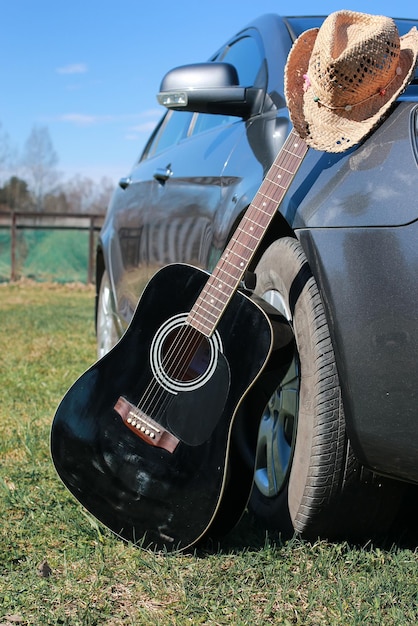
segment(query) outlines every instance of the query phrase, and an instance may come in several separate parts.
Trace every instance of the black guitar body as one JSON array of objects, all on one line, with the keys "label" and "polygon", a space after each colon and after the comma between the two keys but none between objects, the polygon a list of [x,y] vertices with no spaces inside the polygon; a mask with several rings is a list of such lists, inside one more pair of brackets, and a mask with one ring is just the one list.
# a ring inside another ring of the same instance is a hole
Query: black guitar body
[{"label": "black guitar body", "polygon": [[[261,372],[270,354],[272,343],[271,325],[263,311],[247,297],[239,293],[234,294],[212,337],[206,338],[186,367],[176,371],[178,357],[172,358],[185,328],[184,321],[208,279],[208,273],[186,265],[170,265],[159,271],[147,286],[126,332],[117,345],[78,379],[63,398],[54,417],[51,434],[51,452],[56,469],[63,482],[84,507],[121,538],[147,547],[185,549],[216,529],[226,531],[237,522],[245,508],[252,484],[252,467],[247,472],[231,452],[234,423],[243,399]],[[155,443],[152,427],[158,434],[161,429],[168,437],[169,445]],[[130,417],[121,418],[120,402]]]}]

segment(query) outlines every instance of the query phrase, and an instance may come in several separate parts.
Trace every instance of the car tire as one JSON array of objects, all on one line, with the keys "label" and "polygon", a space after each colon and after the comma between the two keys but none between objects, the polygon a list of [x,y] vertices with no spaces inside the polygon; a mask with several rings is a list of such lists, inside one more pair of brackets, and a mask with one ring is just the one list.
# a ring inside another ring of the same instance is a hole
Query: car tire
[{"label": "car tire", "polygon": [[[296,533],[305,538],[352,539],[381,535],[387,532],[398,510],[403,492],[403,483],[380,477],[364,469],[355,458],[346,431],[344,412],[336,363],[324,309],[317,286],[300,243],[296,239],[285,237],[274,242],[264,253],[256,268],[255,296],[266,301],[288,319],[294,335],[294,347],[283,372],[277,367],[279,385],[267,404],[260,423],[255,463],[254,485],[249,506],[257,518],[266,528],[277,530],[284,536]],[[262,394],[263,380],[261,376],[258,389]],[[265,377],[271,379],[271,371]]]},{"label": "car tire", "polygon": [[101,280],[98,295],[96,325],[97,347],[97,353],[98,359],[102,357],[117,343],[119,336],[115,320],[115,316],[113,302],[113,296],[109,276],[106,270],[103,272]]}]

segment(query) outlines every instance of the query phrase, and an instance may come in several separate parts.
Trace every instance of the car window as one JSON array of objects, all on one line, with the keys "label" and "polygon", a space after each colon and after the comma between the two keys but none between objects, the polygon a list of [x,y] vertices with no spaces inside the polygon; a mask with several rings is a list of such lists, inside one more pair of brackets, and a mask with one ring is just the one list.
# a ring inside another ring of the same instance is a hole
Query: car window
[{"label": "car window", "polygon": [[[247,36],[239,39],[225,47],[223,51],[216,57],[216,61],[226,62],[234,65],[237,70],[239,79],[239,84],[243,86],[264,86],[259,84],[263,66],[263,55],[256,40],[253,37]],[[238,120],[235,116],[208,114],[202,114],[197,115],[193,125],[192,135],[207,131],[218,126],[230,124]]]},{"label": "car window", "polygon": [[254,37],[247,36],[239,39],[226,47],[224,51],[220,56],[219,61],[226,62],[234,65],[237,70],[239,79],[239,84],[246,87],[257,86],[263,87],[265,85],[259,85],[259,75],[263,65],[263,54],[259,47],[258,43]]},{"label": "car window", "polygon": [[156,131],[145,150],[143,158],[148,158],[156,155],[176,144],[187,136],[190,123],[194,113],[183,111],[169,111]]},{"label": "car window", "polygon": [[234,116],[221,115],[202,113],[197,115],[193,126],[191,134],[194,135],[204,132],[216,127],[223,125],[227,125],[237,121],[238,118]]}]

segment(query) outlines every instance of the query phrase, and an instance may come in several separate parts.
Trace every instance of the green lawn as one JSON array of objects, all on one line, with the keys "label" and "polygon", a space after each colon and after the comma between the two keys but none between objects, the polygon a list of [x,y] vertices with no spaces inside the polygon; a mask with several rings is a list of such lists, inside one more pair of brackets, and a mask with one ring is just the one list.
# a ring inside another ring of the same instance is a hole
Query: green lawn
[{"label": "green lawn", "polygon": [[217,624],[234,625],[298,624],[308,625],[357,624],[363,626],[418,624],[418,553],[414,549],[395,546],[385,548],[369,544],[363,547],[321,542],[310,544],[295,539],[283,545],[269,537],[248,518],[219,545],[203,545],[192,554],[155,554],[126,545],[100,526],[72,497],[57,477],[49,455],[49,431],[55,408],[66,390],[95,358],[94,315],[94,288],[70,285],[24,283],[0,285],[0,375],[2,394],[0,413],[0,624],[89,626]]}]

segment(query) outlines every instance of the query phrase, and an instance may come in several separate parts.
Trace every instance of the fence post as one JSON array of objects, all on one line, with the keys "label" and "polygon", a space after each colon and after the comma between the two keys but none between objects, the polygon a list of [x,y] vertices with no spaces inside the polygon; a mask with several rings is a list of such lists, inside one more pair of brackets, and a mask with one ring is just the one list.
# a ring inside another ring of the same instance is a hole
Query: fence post
[{"label": "fence post", "polygon": [[88,263],[87,284],[92,284],[93,282],[94,255],[94,217],[90,215],[89,230],[89,246]]},{"label": "fence post", "polygon": [[16,217],[16,213],[13,209],[12,213],[11,236],[11,282],[15,282],[17,280],[16,263],[16,252],[17,236]]}]

